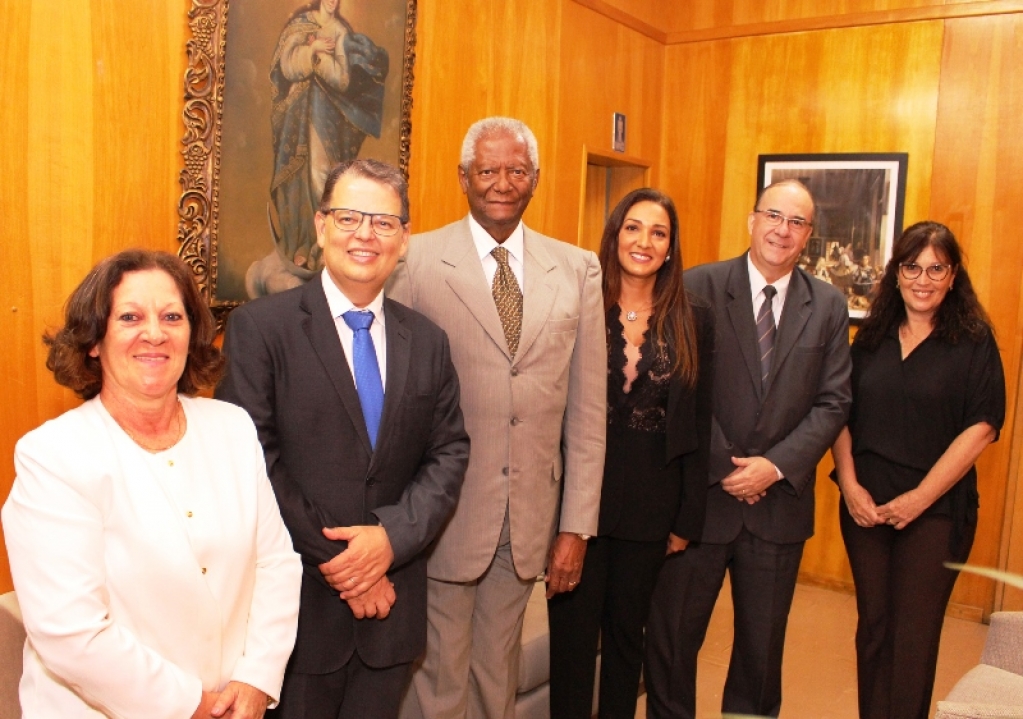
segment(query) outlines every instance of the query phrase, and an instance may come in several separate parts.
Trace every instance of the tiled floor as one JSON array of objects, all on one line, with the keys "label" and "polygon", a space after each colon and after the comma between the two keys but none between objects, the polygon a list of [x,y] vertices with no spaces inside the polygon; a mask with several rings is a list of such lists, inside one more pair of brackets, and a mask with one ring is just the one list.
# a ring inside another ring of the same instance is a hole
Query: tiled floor
[{"label": "tiled floor", "polygon": [[[851,595],[800,584],[797,588],[787,634],[783,674],[783,705],[780,719],[857,719],[854,635],[856,620],[855,598]],[[719,719],[721,695],[726,675],[732,640],[732,608],[727,584],[718,601],[700,657],[698,681],[698,718]],[[979,660],[988,629],[986,625],[947,617],[944,625],[934,694],[935,700],[943,698],[959,678]],[[636,715],[637,719],[645,719],[645,696],[642,696]]]}]

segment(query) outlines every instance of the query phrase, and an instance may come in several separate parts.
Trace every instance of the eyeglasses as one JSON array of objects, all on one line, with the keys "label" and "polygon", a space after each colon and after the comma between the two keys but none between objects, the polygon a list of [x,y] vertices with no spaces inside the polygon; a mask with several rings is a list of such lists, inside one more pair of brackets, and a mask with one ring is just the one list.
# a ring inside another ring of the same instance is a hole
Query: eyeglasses
[{"label": "eyeglasses", "polygon": [[778,212],[773,210],[754,210],[755,213],[763,215],[766,223],[770,226],[778,226],[787,221],[789,227],[793,230],[798,231],[803,231],[813,226],[811,222],[803,218],[789,218]]},{"label": "eyeglasses", "polygon": [[389,237],[398,233],[404,224],[403,220],[399,217],[392,214],[370,213],[344,208],[330,208],[324,214],[330,215],[337,229],[344,232],[356,232],[362,225],[365,218],[369,218],[372,231],[380,237]]},{"label": "eyeglasses", "polygon": [[947,277],[951,268],[951,264],[936,264],[924,267],[914,262],[899,263],[900,274],[907,280],[914,280],[920,277],[921,273],[926,271],[927,277],[933,281],[942,281]]}]

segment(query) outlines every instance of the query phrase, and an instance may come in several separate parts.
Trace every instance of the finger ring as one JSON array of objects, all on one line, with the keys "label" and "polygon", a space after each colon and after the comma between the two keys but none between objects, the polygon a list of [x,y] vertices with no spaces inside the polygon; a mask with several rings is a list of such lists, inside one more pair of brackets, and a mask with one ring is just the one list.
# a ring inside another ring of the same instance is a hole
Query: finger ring
[{"label": "finger ring", "polygon": [[353,584],[357,583],[355,582],[357,581],[355,577],[353,577],[348,580],[348,583]]},{"label": "finger ring", "polygon": [[569,581],[568,584],[570,586],[574,586],[578,584],[578,582],[574,581]]},{"label": "finger ring", "polygon": [[745,496],[746,493],[744,489],[741,490],[741,495],[744,496]]}]

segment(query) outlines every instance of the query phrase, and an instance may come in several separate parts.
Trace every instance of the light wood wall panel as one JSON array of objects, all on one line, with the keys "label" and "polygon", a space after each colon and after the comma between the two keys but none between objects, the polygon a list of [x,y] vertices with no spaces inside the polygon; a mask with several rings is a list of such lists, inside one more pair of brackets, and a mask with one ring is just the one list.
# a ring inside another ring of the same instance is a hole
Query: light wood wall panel
[{"label": "light wood wall panel", "polygon": [[435,229],[467,214],[467,205],[458,185],[457,169],[463,136],[472,122],[491,115],[510,115],[525,121],[539,138],[542,182],[526,215],[526,222],[541,229],[549,206],[553,206],[548,166],[553,162],[556,147],[557,113],[560,51],[561,1],[519,0],[498,4],[482,0],[467,0],[455,4],[449,0],[420,0],[412,121],[412,156],[410,166],[410,199],[414,232]]},{"label": "light wood wall panel", "polygon": [[[58,387],[45,367],[45,351],[39,339],[45,328],[59,326],[65,298],[98,259],[126,246],[138,246],[175,251],[181,102],[187,2],[180,0],[158,3],[135,3],[124,0],[99,0],[55,6],[38,0],[5,0],[0,8],[5,30],[0,36],[2,108],[0,163],[4,184],[0,202],[2,217],[0,283],[3,295],[0,330],[10,347],[0,360],[0,376],[9,377],[0,414],[0,497],[5,500],[14,476],[12,457],[15,443],[22,434],[78,403],[72,394]],[[0,561],[0,592],[11,587],[6,555]]]},{"label": "light wood wall panel", "polygon": [[[938,7],[951,4],[945,0],[829,0],[825,3],[818,0],[710,0],[706,2],[676,3],[679,7],[670,17],[675,25],[666,29],[670,32],[739,26],[794,20],[916,8]],[[961,0],[968,3],[984,0]]]},{"label": "light wood wall panel", "polygon": [[[661,140],[660,106],[663,92],[664,49],[661,44],[570,0],[562,0],[563,9],[558,124],[552,155],[554,174],[542,180],[551,184],[555,201],[545,208],[544,220],[549,232],[560,239],[577,244],[593,244],[593,238],[580,239],[578,209],[583,189],[584,149],[612,153],[612,120],[614,111],[627,115],[627,155],[655,165],[649,182],[656,185],[659,180],[655,163]],[[621,198],[611,197],[612,206]]]},{"label": "light wood wall panel", "polygon": [[[1009,568],[1023,572],[1023,555],[1018,538],[1023,532],[1023,514],[1009,504],[1010,522],[1003,522],[1007,495],[1017,494],[1019,476],[1008,474],[1020,375],[1020,351],[1023,346],[1023,242],[1018,242],[1019,209],[1023,207],[1023,135],[1019,119],[1023,116],[1023,85],[1018,68],[1023,67],[1023,15],[949,20],[946,26],[929,217],[948,225],[966,249],[969,273],[994,323],[1006,372],[1008,398],[1006,428],[999,441],[987,450],[978,463],[981,504],[977,536],[969,562],[984,566],[998,566],[1002,544],[1008,549]],[[964,604],[986,607],[994,588],[989,580],[965,575],[958,582],[954,599]],[[1008,593],[1005,608],[1023,609],[1023,592]]]}]

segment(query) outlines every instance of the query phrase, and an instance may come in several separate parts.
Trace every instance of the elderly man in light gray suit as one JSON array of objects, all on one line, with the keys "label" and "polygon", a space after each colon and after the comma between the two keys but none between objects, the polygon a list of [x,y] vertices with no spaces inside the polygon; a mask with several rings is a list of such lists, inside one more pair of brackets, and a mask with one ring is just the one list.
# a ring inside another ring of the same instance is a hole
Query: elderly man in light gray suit
[{"label": "elderly man in light gray suit", "polygon": [[455,514],[439,538],[428,561],[428,638],[423,665],[416,673],[402,716],[432,719],[513,718],[522,622],[527,601],[538,574],[546,577],[548,595],[571,590],[578,584],[588,538],[596,531],[605,444],[606,351],[600,268],[596,255],[527,229],[520,221],[539,179],[537,140],[524,122],[507,118],[487,118],[471,126],[463,144],[458,178],[469,203],[470,216],[436,231],[413,237],[406,257],[392,276],[387,295],[425,314],[447,332],[461,387],[461,404],[472,445],[469,467]]}]

